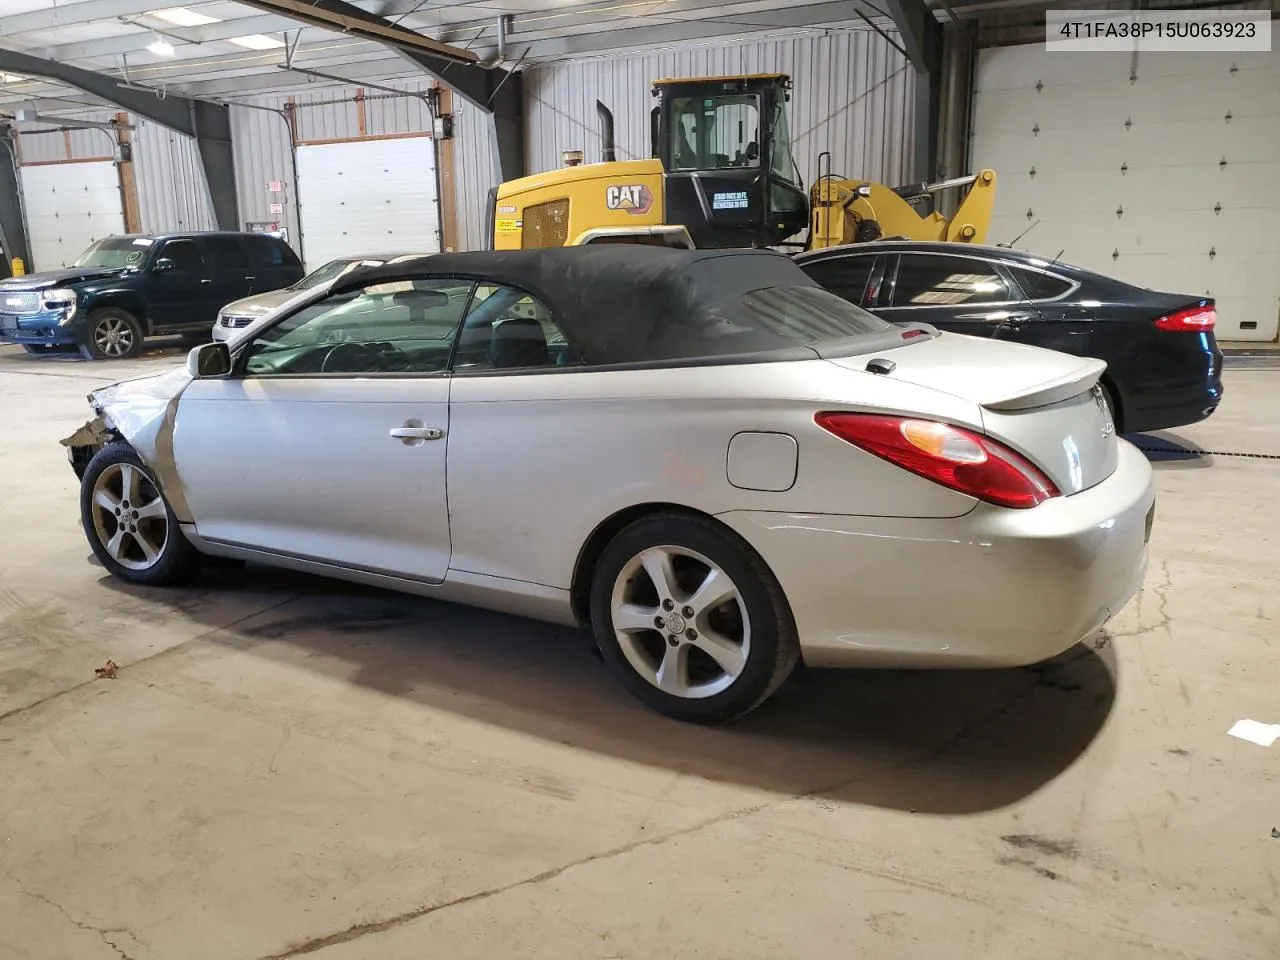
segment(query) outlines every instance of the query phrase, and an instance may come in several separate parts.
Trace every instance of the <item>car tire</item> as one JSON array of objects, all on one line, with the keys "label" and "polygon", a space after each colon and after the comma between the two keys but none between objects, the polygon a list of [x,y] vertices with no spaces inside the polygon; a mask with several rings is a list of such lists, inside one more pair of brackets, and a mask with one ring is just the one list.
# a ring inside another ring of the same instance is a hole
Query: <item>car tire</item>
[{"label": "car tire", "polygon": [[134,315],[120,308],[108,307],[92,311],[89,315],[84,340],[80,347],[80,352],[85,359],[96,360],[115,360],[132,358],[141,351],[144,335],[142,325]]},{"label": "car tire", "polygon": [[199,566],[200,556],[183,533],[151,470],[126,442],[114,442],[103,447],[86,466],[81,484],[81,504],[82,524],[94,555],[111,574],[130,583],[152,586],[174,585],[187,581]]},{"label": "car tire", "polygon": [[708,518],[678,513],[661,513],[642,518],[619,532],[604,550],[592,577],[590,610],[593,629],[600,652],[628,691],[650,708],[681,721],[711,723],[735,719],[758,707],[786,680],[799,660],[799,639],[782,587],[762,559],[740,537]]}]

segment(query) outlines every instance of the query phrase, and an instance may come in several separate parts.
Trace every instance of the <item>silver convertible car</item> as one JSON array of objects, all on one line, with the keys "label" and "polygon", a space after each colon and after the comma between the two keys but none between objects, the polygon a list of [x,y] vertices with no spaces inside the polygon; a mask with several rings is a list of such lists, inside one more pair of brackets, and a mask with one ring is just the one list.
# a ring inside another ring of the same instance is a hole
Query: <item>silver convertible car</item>
[{"label": "silver convertible car", "polygon": [[64,442],[82,482],[82,519],[92,549],[110,574],[138,584],[169,584],[189,576],[205,554],[261,562],[591,628],[601,653],[630,692],[654,709],[691,721],[719,721],[749,712],[781,684],[799,659],[818,667],[981,667],[1029,664],[1056,655],[1098,629],[1136,593],[1144,578],[1154,503],[1153,473],[1141,453],[1117,436],[1097,388],[1101,361],[884,321],[819,288],[788,257],[766,251],[686,251],[611,244],[550,250],[437,255],[355,271],[232,344],[210,343],[191,351],[184,369],[108,387],[90,395],[96,417]]}]

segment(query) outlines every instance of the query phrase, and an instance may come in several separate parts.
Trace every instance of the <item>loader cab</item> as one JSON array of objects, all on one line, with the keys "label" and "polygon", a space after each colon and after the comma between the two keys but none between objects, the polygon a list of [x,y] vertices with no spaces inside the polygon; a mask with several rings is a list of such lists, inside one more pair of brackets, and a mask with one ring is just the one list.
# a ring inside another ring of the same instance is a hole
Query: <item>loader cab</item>
[{"label": "loader cab", "polygon": [[807,227],[809,202],[792,155],[787,110],[791,80],[783,74],[658,80],[651,91],[658,101],[651,114],[652,153],[664,167],[664,223],[685,225],[698,248],[773,247]]}]

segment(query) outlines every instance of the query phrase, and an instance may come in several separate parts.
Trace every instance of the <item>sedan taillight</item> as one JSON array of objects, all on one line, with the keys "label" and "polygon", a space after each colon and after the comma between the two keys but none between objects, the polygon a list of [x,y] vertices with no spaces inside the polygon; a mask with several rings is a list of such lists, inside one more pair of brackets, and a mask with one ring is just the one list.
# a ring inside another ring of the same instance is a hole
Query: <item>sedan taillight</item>
[{"label": "sedan taillight", "polygon": [[1156,327],[1164,331],[1177,332],[1203,332],[1213,330],[1216,324],[1216,308],[1209,306],[1195,306],[1158,318],[1155,322]]},{"label": "sedan taillight", "polygon": [[934,421],[895,416],[841,412],[826,412],[815,415],[817,425],[845,441],[920,476],[985,502],[1016,509],[1027,509],[1059,495],[1060,491],[1040,470],[1020,455],[988,437],[966,429]]}]

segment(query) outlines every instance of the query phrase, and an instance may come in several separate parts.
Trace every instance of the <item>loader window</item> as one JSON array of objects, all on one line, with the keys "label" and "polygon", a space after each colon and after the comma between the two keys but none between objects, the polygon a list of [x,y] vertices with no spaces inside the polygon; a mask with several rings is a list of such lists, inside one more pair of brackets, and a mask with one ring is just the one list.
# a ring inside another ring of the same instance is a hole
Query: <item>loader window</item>
[{"label": "loader window", "polygon": [[760,162],[759,99],[756,95],[725,95],[708,97],[680,97],[673,100],[670,129],[672,170],[705,170],[758,167]]},{"label": "loader window", "polygon": [[788,121],[786,103],[780,91],[774,107],[774,118],[771,132],[772,136],[770,170],[775,177],[793,183],[797,182],[797,171],[793,156]]}]

